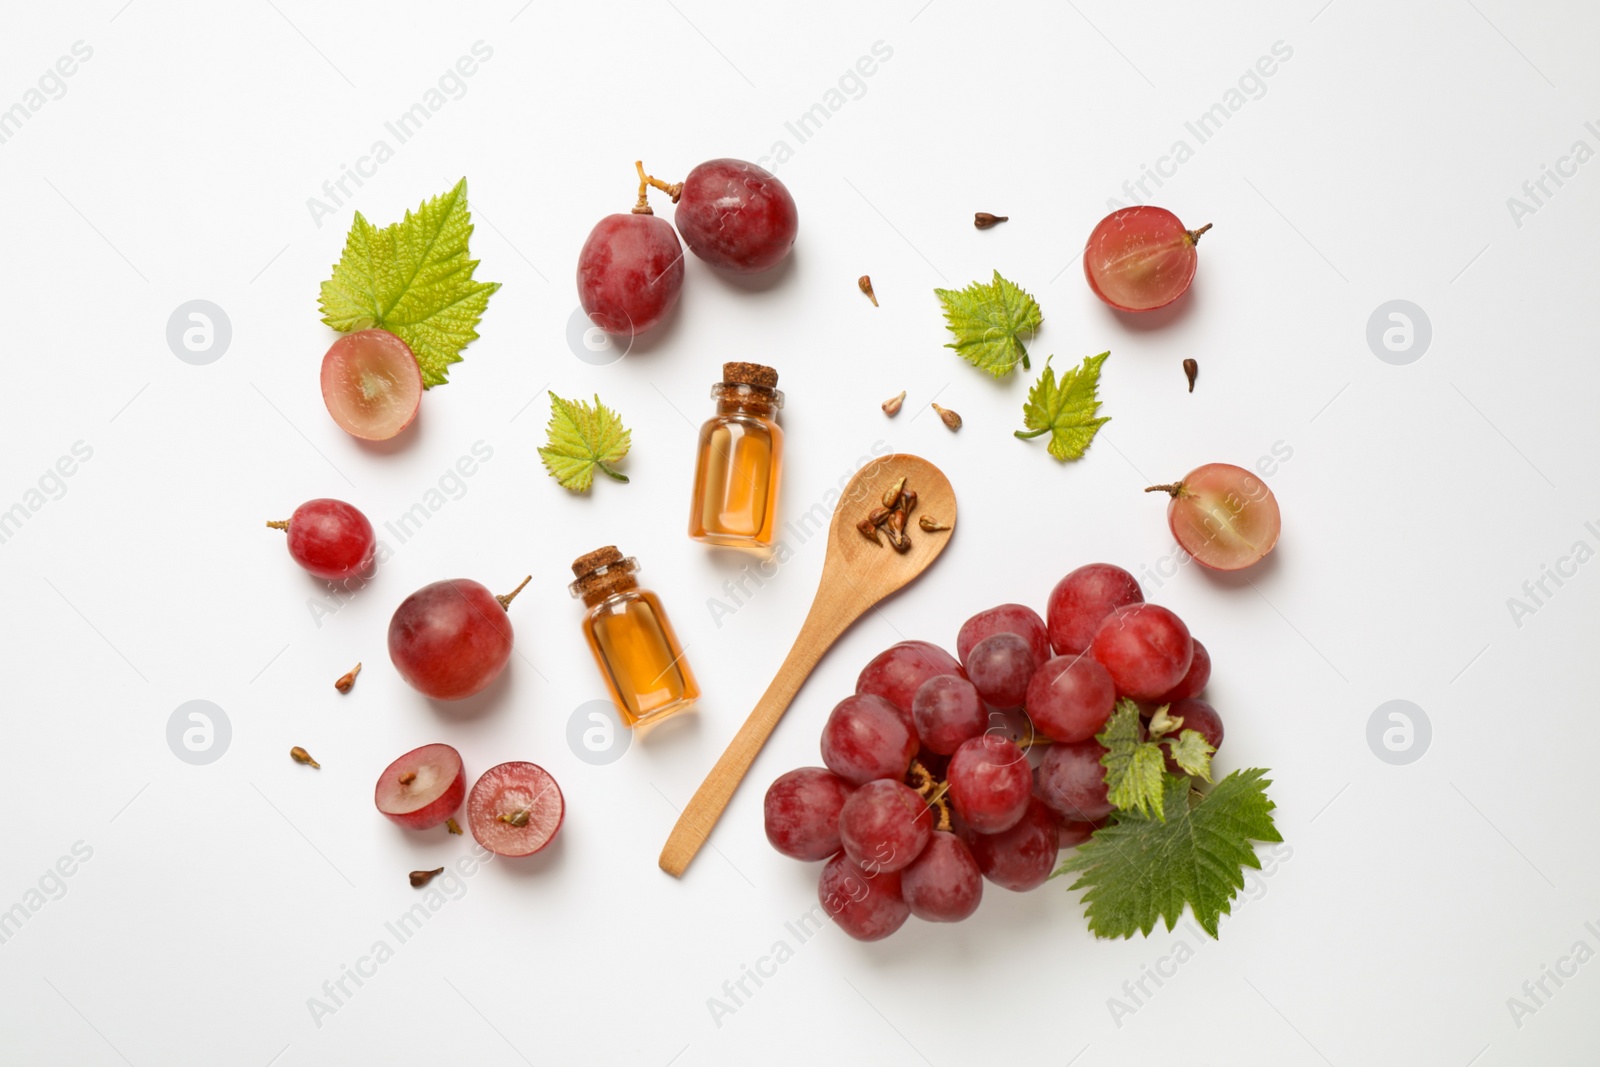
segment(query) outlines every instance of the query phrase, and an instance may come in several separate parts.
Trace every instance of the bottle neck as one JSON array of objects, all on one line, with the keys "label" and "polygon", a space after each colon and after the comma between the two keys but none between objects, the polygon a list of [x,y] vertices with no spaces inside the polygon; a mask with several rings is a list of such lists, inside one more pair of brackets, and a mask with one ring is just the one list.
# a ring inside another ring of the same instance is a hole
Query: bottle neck
[{"label": "bottle neck", "polygon": [[638,584],[635,575],[639,568],[636,558],[629,557],[593,569],[569,585],[569,592],[575,598],[581,599],[586,607],[591,608],[618,594],[637,590]]},{"label": "bottle neck", "polygon": [[743,384],[732,384],[724,382],[713,385],[712,396],[717,402],[717,414],[732,415],[740,414],[770,418],[774,417],[783,404],[783,395],[779,390]]},{"label": "bottle neck", "polygon": [[616,576],[608,580],[602,579],[589,588],[582,590],[580,594],[586,608],[592,608],[617,595],[637,591],[638,587],[637,581],[630,576]]}]

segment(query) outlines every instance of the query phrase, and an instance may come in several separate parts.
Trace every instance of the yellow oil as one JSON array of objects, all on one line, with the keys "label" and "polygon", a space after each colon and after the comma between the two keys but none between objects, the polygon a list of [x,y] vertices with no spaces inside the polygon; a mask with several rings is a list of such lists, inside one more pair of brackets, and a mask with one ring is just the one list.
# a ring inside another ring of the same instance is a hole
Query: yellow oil
[{"label": "yellow oil", "polygon": [[612,696],[628,726],[654,721],[693,705],[701,693],[658,598],[650,591],[632,590],[612,596],[594,607],[585,618],[584,633]]},{"label": "yellow oil", "polygon": [[701,426],[689,535],[699,541],[736,547],[767,548],[773,544],[776,523],[778,490],[782,461],[782,431],[772,419],[746,414],[721,414]]}]

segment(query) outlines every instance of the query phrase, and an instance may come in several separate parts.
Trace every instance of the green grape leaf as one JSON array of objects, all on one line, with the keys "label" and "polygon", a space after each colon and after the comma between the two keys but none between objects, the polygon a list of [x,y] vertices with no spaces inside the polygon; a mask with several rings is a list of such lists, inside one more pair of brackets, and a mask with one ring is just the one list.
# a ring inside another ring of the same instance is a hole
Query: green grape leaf
[{"label": "green grape leaf", "polygon": [[1159,744],[1143,740],[1139,709],[1133,700],[1122,697],[1097,740],[1107,751],[1100,761],[1106,768],[1105,777],[1109,802],[1121,811],[1136,811],[1159,820],[1165,818],[1162,803],[1163,778],[1165,774],[1164,758]]},{"label": "green grape leaf", "polygon": [[498,284],[473,280],[478,261],[469,258],[468,240],[474,230],[467,204],[466,178],[461,179],[451,191],[422,203],[415,212],[407,211],[403,221],[378,229],[357,211],[340,260],[329,279],[321,284],[320,302],[324,323],[341,332],[378,327],[400,336],[417,358],[425,388],[447,383],[449,365],[461,360],[460,350],[479,336],[475,330]]},{"label": "green grape leaf", "polygon": [[1042,321],[1042,312],[1034,298],[1023,289],[1002,277],[997,269],[990,284],[974,282],[962,290],[934,289],[935,293],[943,306],[947,323],[956,340],[945,345],[970,363],[998,378],[1008,376],[1019,362],[1026,369],[1031,367],[1022,338],[1036,332]]},{"label": "green grape leaf", "polygon": [[1189,775],[1210,781],[1211,757],[1215,750],[1198,731],[1184,728],[1176,737],[1165,737],[1162,742],[1170,747],[1170,753],[1175,763]]},{"label": "green grape leaf", "polygon": [[1018,439],[1029,439],[1050,433],[1047,449],[1050,455],[1061,461],[1081,459],[1101,426],[1110,421],[1109,417],[1095,417],[1101,403],[1097,396],[1100,368],[1110,353],[1104,352],[1098,355],[1086,357],[1081,365],[1069,371],[1058,380],[1048,358],[1044,371],[1030,390],[1024,409],[1025,430],[1014,432]]},{"label": "green grape leaf", "polygon": [[1229,774],[1192,807],[1188,780],[1166,775],[1162,803],[1164,819],[1158,820],[1135,811],[1122,811],[1063,862],[1056,875],[1075,871],[1079,876],[1069,889],[1084,889],[1085,912],[1091,932],[1102,938],[1129,938],[1136,930],[1147,936],[1162,919],[1171,931],[1187,905],[1206,932],[1216,938],[1220,916],[1231,912],[1231,903],[1244,883],[1243,868],[1261,869],[1252,842],[1278,842],[1282,840],[1270,814],[1276,805],[1266,796],[1266,770],[1254,768]]},{"label": "green grape leaf", "polygon": [[596,469],[617,481],[625,483],[630,480],[612,467],[629,452],[632,432],[624,427],[617,413],[603,405],[596,395],[592,407],[585,402],[565,400],[551,392],[552,413],[548,428],[548,445],[537,450],[548,471],[563,488],[580,493],[589,490]]}]

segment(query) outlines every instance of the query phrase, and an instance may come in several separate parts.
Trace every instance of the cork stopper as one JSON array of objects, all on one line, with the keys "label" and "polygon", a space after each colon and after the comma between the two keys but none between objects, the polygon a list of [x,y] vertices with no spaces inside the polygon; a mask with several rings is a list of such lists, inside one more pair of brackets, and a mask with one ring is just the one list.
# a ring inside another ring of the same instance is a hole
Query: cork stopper
[{"label": "cork stopper", "polygon": [[759,364],[744,362],[729,362],[723,364],[723,383],[731,385],[747,385],[770,389],[776,389],[779,374],[775,369]]},{"label": "cork stopper", "polygon": [[595,604],[615,594],[638,586],[634,575],[638,568],[637,560],[631,557],[624,557],[615,546],[605,546],[579,557],[571,566],[577,580],[569,585],[569,591],[574,598],[580,598],[587,604]]}]

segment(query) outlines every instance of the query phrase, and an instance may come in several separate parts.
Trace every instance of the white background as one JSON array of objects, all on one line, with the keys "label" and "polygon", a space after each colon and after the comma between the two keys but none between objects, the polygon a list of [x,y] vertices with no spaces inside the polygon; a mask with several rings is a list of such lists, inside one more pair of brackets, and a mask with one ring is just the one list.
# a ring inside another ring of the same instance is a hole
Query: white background
[{"label": "white background", "polygon": [[[0,507],[10,507],[78,440],[94,453],[0,550],[7,736],[0,909],[21,901],[78,840],[94,852],[0,949],[0,1060],[26,1064],[671,1063],[1111,1063],[1512,1065],[1592,1063],[1600,962],[1530,1002],[1521,989],[1600,925],[1592,739],[1598,564],[1586,564],[1517,627],[1506,602],[1600,523],[1593,409],[1600,163],[1588,163],[1517,225],[1506,203],[1600,121],[1595,13],[1583,5],[1471,0],[1195,4],[811,3],[786,14],[748,3],[351,5],[104,2],[13,8],[0,39],[0,107],[10,107],[78,40],[94,54],[0,151],[5,346]],[[1182,613],[1216,661],[1210,695],[1228,725],[1219,767],[1269,766],[1287,849],[1210,943],[1183,931],[1097,943],[1061,881],[1021,897],[992,887],[974,919],[861,946],[832,929],[799,946],[783,925],[812,907],[816,871],[776,855],[762,838],[761,792],[779,772],[816,761],[819,724],[871,654],[904,637],[951,643],[964,617],[1001,600],[1036,606],[1069,568],[1103,558],[1143,574],[1171,556],[1162,502],[1140,491],[1210,460],[1251,466],[1279,444],[1293,453],[1269,479],[1285,513],[1281,547],[1235,579],[1181,569],[1146,595]],[[799,516],[880,443],[939,463],[961,497],[962,527],[932,572],[842,638],[806,686],[686,879],[655,868],[672,821],[782,660],[809,604],[824,554],[814,539],[719,627],[708,604],[748,561],[683,537],[695,429],[723,359],[771,362],[788,394],[785,516]],[[315,382],[328,343],[315,301],[355,209],[381,224],[468,175],[480,279],[502,281],[475,342],[394,448],[363,448],[328,419]],[[720,278],[692,256],[675,318],[618,364],[595,367],[568,348],[576,252],[595,220],[631,205],[635,157],[667,179],[719,154],[759,159],[783,139],[802,228],[790,264],[751,285]],[[370,806],[376,774],[406,748],[438,739],[459,746],[471,771],[528,758],[558,777],[569,808],[558,842],[533,861],[490,863],[318,1027],[307,1005],[419,898],[404,873],[467,855],[471,840],[398,831]],[[667,603],[706,693],[698,712],[645,738],[609,767],[581,762],[565,740],[573,709],[603,695],[565,589],[573,556],[614,541]],[[933,293],[998,269],[1035,293],[1045,312],[1033,368],[1111,349],[1100,390],[1110,421],[1082,462],[1062,465],[1012,435],[1031,374],[995,384],[952,354]],[[383,654],[386,619],[406,592],[454,575],[506,589],[530,572],[506,679],[462,708],[438,707],[404,687]],[[1154,197],[1207,235],[1194,288],[1170,314],[1120,319],[1089,293],[1076,255],[1108,201],[1183,138],[1195,152]],[[316,495],[351,499],[380,525],[409,509],[479,440],[494,455],[347,607],[317,622],[307,605],[321,593],[262,524]],[[570,497],[539,466],[548,388],[613,404],[633,429],[632,482]],[[412,140],[318,227],[306,205],[481,39],[494,53]],[[233,724],[230,750],[210,766],[187,766],[166,745],[167,717],[189,699],[216,701]],[[180,363],[164,340],[172,309],[200,297],[226,309],[233,343],[211,366]],[[1364,339],[1369,314],[1396,297],[1426,309],[1434,340],[1412,366],[1381,363]],[[1434,727],[1423,759],[1391,767],[1368,750],[1368,716],[1396,697],[1417,702]],[[893,54],[806,144],[785,130],[879,42]],[[1185,130],[1281,40],[1293,53],[1206,144]],[[795,954],[718,1026],[707,1003],[783,938]],[[1122,991],[1182,940],[1195,954],[1146,999]],[[967,420],[953,436],[925,408],[935,394]],[[367,669],[348,697],[329,684],[359,658]],[[904,387],[907,410],[889,422],[877,404]],[[288,760],[291,744],[312,750],[320,773]],[[1202,369],[1190,396],[1178,365],[1189,355]],[[1012,217],[978,233],[975,209]],[[870,272],[881,309],[855,290]]]}]

